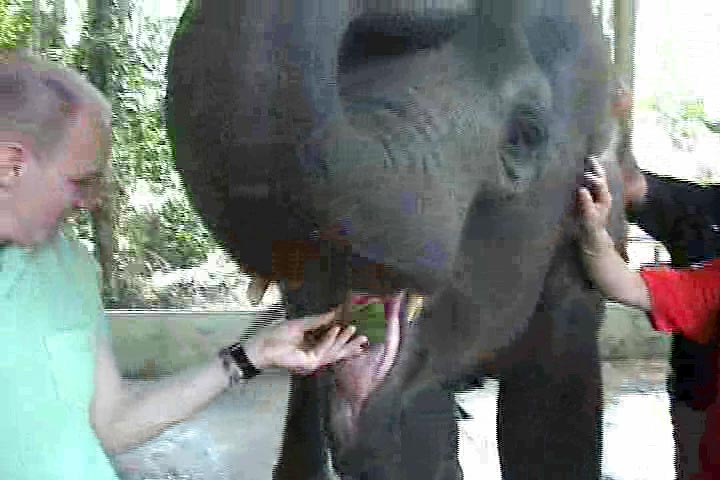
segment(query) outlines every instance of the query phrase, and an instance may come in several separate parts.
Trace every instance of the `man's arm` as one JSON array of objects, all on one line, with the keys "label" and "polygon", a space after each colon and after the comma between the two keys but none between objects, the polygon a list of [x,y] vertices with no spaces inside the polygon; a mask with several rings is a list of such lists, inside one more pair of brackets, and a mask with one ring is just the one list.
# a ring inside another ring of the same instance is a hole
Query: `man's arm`
[{"label": "man's arm", "polygon": [[[186,419],[204,408],[229,386],[229,375],[219,357],[198,368],[191,369],[134,391],[123,382],[113,354],[110,335],[107,328],[101,328],[97,336],[96,347],[95,390],[90,413],[91,424],[108,453],[117,454],[152,438],[170,426]],[[279,367],[306,374],[312,372],[321,367],[359,354],[367,340],[363,335],[353,338],[355,327],[342,328],[335,326],[310,350],[304,350],[304,334],[327,325],[335,320],[335,311],[330,313],[299,320],[290,320],[261,330],[244,345],[248,359],[258,368]]]},{"label": "man's arm", "polygon": [[149,387],[137,392],[132,392],[123,382],[116,364],[109,338],[99,336],[97,342],[95,381],[96,389],[91,408],[90,418],[97,435],[108,453],[116,454],[155,436],[171,425],[186,419],[201,410],[228,386],[228,376],[219,358],[202,367],[154,383]]}]

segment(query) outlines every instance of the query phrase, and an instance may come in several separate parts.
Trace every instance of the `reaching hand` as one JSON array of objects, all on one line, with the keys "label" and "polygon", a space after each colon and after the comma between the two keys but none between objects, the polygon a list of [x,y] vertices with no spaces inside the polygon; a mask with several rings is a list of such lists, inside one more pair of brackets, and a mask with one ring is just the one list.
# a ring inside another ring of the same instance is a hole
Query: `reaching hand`
[{"label": "reaching hand", "polygon": [[276,367],[282,367],[299,374],[311,374],[321,367],[351,358],[363,352],[363,345],[367,343],[367,337],[361,336],[351,339],[355,332],[355,327],[351,326],[344,328],[337,326],[332,327],[312,349],[304,349],[304,334],[308,332],[329,324],[335,319],[336,310],[325,314],[296,320],[291,320],[263,329],[248,342],[245,349],[250,360],[257,368]]},{"label": "reaching hand", "polygon": [[588,240],[601,236],[606,230],[612,203],[612,199],[610,194],[604,169],[596,159],[592,159],[593,172],[585,172],[585,178],[592,193],[585,187],[581,187],[578,192],[578,200],[582,223]]}]

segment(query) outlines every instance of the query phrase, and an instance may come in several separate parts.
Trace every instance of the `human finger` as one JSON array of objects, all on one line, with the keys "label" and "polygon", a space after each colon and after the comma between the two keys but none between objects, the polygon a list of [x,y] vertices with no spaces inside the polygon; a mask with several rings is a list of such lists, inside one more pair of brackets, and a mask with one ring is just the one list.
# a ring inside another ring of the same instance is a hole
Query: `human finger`
[{"label": "human finger", "polygon": [[330,344],[328,352],[325,352],[331,354],[336,352],[344,347],[351,339],[355,333],[357,329],[357,327],[353,325],[350,325],[345,328],[342,331],[332,343]]},{"label": "human finger", "polygon": [[318,357],[324,356],[332,347],[341,331],[341,327],[337,325],[330,328],[310,350],[314,354]]},{"label": "human finger", "polygon": [[340,344],[340,340],[336,341],[336,345],[338,345],[338,350],[328,355],[335,355],[329,357],[327,361],[335,362],[347,359],[363,353],[367,350],[368,341],[367,337],[361,335],[354,338],[344,344]]},{"label": "human finger", "polygon": [[594,175],[586,172],[584,176],[595,197],[595,202],[604,206],[610,206],[612,199],[607,182],[605,177],[601,175]]},{"label": "human finger", "polygon": [[332,323],[336,318],[338,311],[337,307],[324,314],[314,315],[302,318],[303,326],[303,331],[306,332],[314,330],[320,327],[328,325]]},{"label": "human finger", "polygon": [[578,199],[579,207],[581,215],[585,220],[589,220],[594,206],[594,201],[588,189],[584,187],[578,188]]},{"label": "human finger", "polygon": [[612,199],[609,189],[606,175],[604,169],[598,164],[599,168],[601,169],[596,181],[597,189],[596,193],[597,195],[597,202],[603,205],[608,207],[611,205]]}]

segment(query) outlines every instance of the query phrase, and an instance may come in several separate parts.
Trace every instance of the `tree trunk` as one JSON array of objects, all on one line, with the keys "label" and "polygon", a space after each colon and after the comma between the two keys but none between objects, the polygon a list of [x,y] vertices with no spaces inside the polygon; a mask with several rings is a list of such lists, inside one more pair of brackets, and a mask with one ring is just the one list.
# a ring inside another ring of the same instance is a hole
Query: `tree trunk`
[{"label": "tree trunk", "polygon": [[[636,0],[614,0],[614,24],[615,38],[614,55],[616,75],[631,96],[634,100],[634,82],[635,78],[634,69]],[[627,152],[632,152],[632,146],[631,142],[633,125],[633,108],[629,108],[624,115],[620,118],[620,122],[622,143]]]},{"label": "tree trunk", "polygon": [[51,42],[51,45],[57,48],[65,48],[65,39],[64,34],[66,22],[66,5],[65,0],[54,0],[53,11],[53,29],[54,27],[53,35],[54,37]]},{"label": "tree trunk", "polygon": [[[110,73],[111,51],[108,44],[108,40],[112,23],[112,5],[111,0],[92,0],[88,2],[91,37],[94,41],[89,56],[89,68],[88,73],[90,80],[98,89],[109,97],[112,95],[111,86],[108,80]],[[113,255],[114,249],[112,199],[115,188],[108,164],[107,174],[107,190],[105,194],[106,199],[98,209],[92,212],[96,256],[102,272],[102,284],[103,298],[106,305],[116,297],[116,292],[113,274]]]},{"label": "tree trunk", "polygon": [[40,7],[40,0],[32,0],[31,4],[32,12],[32,23],[30,39],[30,48],[32,53],[36,55],[40,54],[40,42],[42,31],[42,17]]}]

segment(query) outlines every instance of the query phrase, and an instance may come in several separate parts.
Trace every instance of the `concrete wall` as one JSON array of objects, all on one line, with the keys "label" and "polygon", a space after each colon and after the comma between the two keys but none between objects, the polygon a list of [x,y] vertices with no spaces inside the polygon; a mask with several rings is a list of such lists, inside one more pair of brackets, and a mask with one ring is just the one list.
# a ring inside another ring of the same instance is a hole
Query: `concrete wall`
[{"label": "concrete wall", "polygon": [[[182,370],[212,358],[219,349],[236,341],[253,323],[257,316],[257,312],[248,311],[242,312],[138,311],[108,311],[116,354],[121,371],[127,376],[133,378],[150,378]],[[646,317],[642,312],[615,304],[609,303],[599,339],[601,354],[605,359],[638,359],[666,357],[669,346],[669,336],[652,331]]]},{"label": "concrete wall", "polygon": [[179,371],[212,358],[219,349],[237,341],[249,328],[257,318],[257,312],[217,312],[159,311],[108,311],[112,334],[114,348],[120,370],[129,378],[151,378],[161,375]]},{"label": "concrete wall", "polygon": [[670,348],[670,335],[654,331],[651,327],[646,314],[639,310],[626,307],[612,302],[607,302],[606,313],[599,337],[599,344],[601,356],[606,359],[635,359],[666,358]]}]

